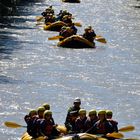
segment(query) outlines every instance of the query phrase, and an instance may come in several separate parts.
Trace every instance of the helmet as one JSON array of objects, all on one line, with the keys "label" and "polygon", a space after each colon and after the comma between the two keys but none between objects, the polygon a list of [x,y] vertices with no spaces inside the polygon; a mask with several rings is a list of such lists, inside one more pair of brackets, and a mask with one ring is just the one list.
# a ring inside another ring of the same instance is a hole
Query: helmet
[{"label": "helmet", "polygon": [[98,115],[102,115],[102,114],[106,115],[106,111],[104,110],[99,110],[98,113]]},{"label": "helmet", "polygon": [[38,107],[37,112],[41,112],[45,111],[45,108],[43,107]]},{"label": "helmet", "polygon": [[63,30],[67,28],[68,27],[64,26],[61,28]]},{"label": "helmet", "polygon": [[46,117],[44,116],[51,115],[52,115],[52,111],[48,110],[46,110],[43,115],[44,119]]},{"label": "helmet", "polygon": [[88,28],[86,28],[83,30],[87,31],[90,29]]},{"label": "helmet", "polygon": [[81,103],[80,97],[79,99],[78,97],[74,99],[74,103],[77,103],[75,102],[80,103]]},{"label": "helmet", "polygon": [[50,105],[46,103],[44,103],[43,106],[45,109],[46,110],[50,110]]},{"label": "helmet", "polygon": [[86,114],[86,110],[84,109],[80,109],[79,112],[79,114]]},{"label": "helmet", "polygon": [[97,115],[97,114],[96,110],[90,110],[88,114],[91,115]]},{"label": "helmet", "polygon": [[30,110],[29,115],[30,116],[37,115],[37,111],[35,110]]},{"label": "helmet", "polygon": [[88,26],[88,29],[92,29],[92,27],[90,26]]},{"label": "helmet", "polygon": [[68,11],[66,10],[64,10],[63,13],[68,13]]},{"label": "helmet", "polygon": [[106,115],[113,115],[113,112],[110,110],[106,110]]}]

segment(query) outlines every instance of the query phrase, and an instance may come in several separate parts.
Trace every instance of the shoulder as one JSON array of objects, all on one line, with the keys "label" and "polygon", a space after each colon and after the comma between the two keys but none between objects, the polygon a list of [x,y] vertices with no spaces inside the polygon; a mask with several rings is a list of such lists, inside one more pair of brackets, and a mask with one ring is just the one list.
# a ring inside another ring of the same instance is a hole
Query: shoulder
[{"label": "shoulder", "polygon": [[112,119],[108,119],[109,122],[113,124],[116,124],[117,126],[118,122]]},{"label": "shoulder", "polygon": [[74,107],[72,105],[70,108],[69,106],[68,112],[73,111]]}]

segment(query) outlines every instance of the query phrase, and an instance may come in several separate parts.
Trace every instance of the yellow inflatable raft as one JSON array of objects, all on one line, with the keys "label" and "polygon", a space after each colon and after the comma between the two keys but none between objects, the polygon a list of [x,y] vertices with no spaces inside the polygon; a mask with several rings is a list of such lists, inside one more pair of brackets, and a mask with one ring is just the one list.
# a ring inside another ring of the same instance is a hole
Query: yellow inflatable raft
[{"label": "yellow inflatable raft", "polygon": [[[90,134],[86,133],[81,133],[77,134],[73,134],[64,136],[59,138],[58,138],[52,140],[98,140],[99,137],[98,137],[95,135]],[[39,138],[33,139],[31,136],[30,137],[28,133],[24,133],[22,137],[21,136],[21,140],[45,140],[43,136],[41,137],[37,137]],[[101,138],[99,140],[104,140],[104,139],[100,137]]]},{"label": "yellow inflatable raft", "polygon": [[95,43],[92,43],[86,39],[78,35],[73,35],[69,37],[59,42],[58,42],[57,46],[67,48],[78,48],[76,49],[83,48],[95,48]]},{"label": "yellow inflatable raft", "polygon": [[44,25],[43,29],[44,27],[44,30],[57,31],[61,31],[59,30],[63,27],[61,26],[67,26],[67,24],[61,21],[57,21],[53,23],[51,23],[48,25]]}]

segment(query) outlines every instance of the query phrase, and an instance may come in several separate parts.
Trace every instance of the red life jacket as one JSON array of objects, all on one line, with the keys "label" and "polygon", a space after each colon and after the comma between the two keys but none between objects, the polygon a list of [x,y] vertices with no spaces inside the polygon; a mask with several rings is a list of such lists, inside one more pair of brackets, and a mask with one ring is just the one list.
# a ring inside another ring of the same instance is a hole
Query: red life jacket
[{"label": "red life jacket", "polygon": [[106,133],[106,131],[105,122],[99,122],[97,126],[97,132],[98,134],[102,134]]},{"label": "red life jacket", "polygon": [[50,121],[46,121],[46,128],[45,126],[46,135],[49,136],[52,134],[53,126],[53,124],[51,120]]}]

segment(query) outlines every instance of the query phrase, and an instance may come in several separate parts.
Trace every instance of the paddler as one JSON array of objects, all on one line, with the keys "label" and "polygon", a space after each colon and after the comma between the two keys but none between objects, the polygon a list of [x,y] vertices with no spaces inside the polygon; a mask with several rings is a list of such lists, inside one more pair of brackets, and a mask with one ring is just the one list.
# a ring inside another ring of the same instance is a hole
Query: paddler
[{"label": "paddler", "polygon": [[103,134],[104,136],[108,133],[112,133],[113,131],[113,127],[111,123],[106,119],[106,111],[105,110],[101,110],[98,112],[98,116],[99,120],[94,124],[92,128],[89,132],[89,133],[94,134]]},{"label": "paddler", "polygon": [[57,124],[56,126],[52,120],[52,111],[51,110],[47,110],[44,112],[43,119],[40,124],[41,129],[40,129],[42,136],[44,136],[45,139],[49,140],[53,139],[61,134],[60,131],[59,132],[56,128]]},{"label": "paddler", "polygon": [[76,131],[74,132],[79,133],[84,133],[85,131],[85,122],[87,119],[86,114],[86,110],[84,109],[80,109],[79,112],[79,116],[76,120],[75,123]]},{"label": "paddler", "polygon": [[37,111],[35,110],[31,110],[28,115],[25,116],[24,119],[27,124],[27,133],[34,138],[37,138],[38,136],[37,129],[38,128],[34,127],[34,122],[38,119],[37,115]]},{"label": "paddler", "polygon": [[84,38],[93,43],[94,43],[94,38],[95,40],[96,35],[94,31],[91,26],[89,26],[86,28],[85,28],[84,32],[85,31],[83,35]]},{"label": "paddler", "polygon": [[76,131],[75,121],[78,117],[78,115],[79,115],[77,111],[72,111],[70,112],[69,121],[65,122],[65,126],[66,126],[68,134],[74,134]]},{"label": "paddler", "polygon": [[88,114],[87,120],[85,122],[85,132],[90,130],[94,124],[98,121],[97,112],[97,111],[93,109],[94,110],[90,110]]},{"label": "paddler", "polygon": [[73,30],[69,27],[63,26],[65,27],[62,27],[59,33],[59,35],[63,37],[63,38],[60,39],[60,41],[64,39],[73,35]]},{"label": "paddler", "polygon": [[67,125],[70,121],[71,116],[70,112],[75,111],[75,113],[79,114],[78,113],[79,111],[81,107],[80,108],[81,102],[80,98],[77,97],[74,99],[73,106],[69,107],[66,118],[65,123],[64,123],[67,128]]},{"label": "paddler", "polygon": [[118,132],[118,122],[112,119],[113,115],[113,112],[110,110],[106,110],[106,117],[108,121],[112,124],[114,132]]}]

